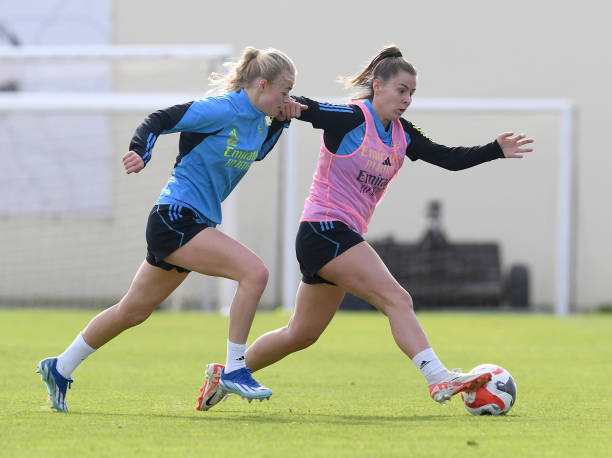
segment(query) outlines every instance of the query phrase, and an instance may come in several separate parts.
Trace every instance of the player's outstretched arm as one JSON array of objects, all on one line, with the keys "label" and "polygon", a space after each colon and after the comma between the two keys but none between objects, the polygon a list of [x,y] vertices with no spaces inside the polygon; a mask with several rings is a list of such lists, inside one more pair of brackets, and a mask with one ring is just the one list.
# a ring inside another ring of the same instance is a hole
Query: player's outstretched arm
[{"label": "player's outstretched arm", "polygon": [[144,161],[135,151],[130,151],[123,156],[123,163],[127,174],[132,173],[137,173],[144,168]]},{"label": "player's outstretched arm", "polygon": [[501,148],[503,153],[506,158],[522,158],[525,153],[532,152],[533,148],[525,147],[523,146],[534,142],[534,140],[530,138],[526,138],[526,135],[521,133],[513,137],[514,132],[505,132],[498,135],[496,139]]}]

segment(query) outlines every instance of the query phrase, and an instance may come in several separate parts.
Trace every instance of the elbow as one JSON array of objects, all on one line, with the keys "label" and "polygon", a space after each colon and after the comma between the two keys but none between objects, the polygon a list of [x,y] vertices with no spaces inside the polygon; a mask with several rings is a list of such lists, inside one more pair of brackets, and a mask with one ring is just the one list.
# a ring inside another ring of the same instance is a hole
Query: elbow
[{"label": "elbow", "polygon": [[461,171],[473,167],[479,163],[469,162],[463,162],[457,161],[451,163],[447,165],[447,169],[451,171]]}]

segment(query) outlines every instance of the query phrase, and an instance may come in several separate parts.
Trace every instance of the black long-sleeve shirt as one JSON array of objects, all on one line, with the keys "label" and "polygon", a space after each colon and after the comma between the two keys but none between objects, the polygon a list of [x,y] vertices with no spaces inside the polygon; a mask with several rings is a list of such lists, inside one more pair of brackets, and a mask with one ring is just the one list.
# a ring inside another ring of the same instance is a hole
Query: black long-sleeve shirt
[{"label": "black long-sleeve shirt", "polygon": [[[298,119],[311,123],[314,129],[323,129],[323,140],[327,149],[334,154],[351,154],[361,142],[365,131],[365,116],[359,107],[355,105],[340,105],[323,103],[304,97],[292,97],[298,102],[309,107],[303,111]],[[462,170],[485,162],[504,157],[501,147],[496,140],[484,145],[469,147],[448,147],[434,142],[428,137],[416,126],[407,120],[400,118],[407,140],[406,156],[413,161],[420,159],[429,163],[451,170]],[[391,137],[391,128],[386,132],[375,113],[371,110],[374,117],[377,122],[377,130],[383,141]],[[366,100],[366,104],[371,109],[370,103]]]}]

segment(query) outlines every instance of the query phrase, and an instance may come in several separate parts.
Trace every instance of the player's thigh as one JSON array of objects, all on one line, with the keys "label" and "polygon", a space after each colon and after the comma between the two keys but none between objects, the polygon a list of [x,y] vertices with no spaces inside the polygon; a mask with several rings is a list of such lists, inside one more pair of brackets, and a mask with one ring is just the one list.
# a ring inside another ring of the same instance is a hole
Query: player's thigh
[{"label": "player's thigh", "polygon": [[197,234],[184,245],[165,258],[166,262],[203,274],[239,280],[252,273],[267,274],[264,264],[258,256],[248,248],[215,228],[208,227]]},{"label": "player's thigh", "polygon": [[308,338],[316,339],[325,329],[335,314],[344,296],[345,292],[341,287],[325,284],[308,284],[301,281],[296,297],[296,302],[293,315],[288,326],[291,332],[297,335]]},{"label": "player's thigh", "polygon": [[368,243],[364,241],[352,247],[332,260],[319,270],[319,275],[323,278],[334,283],[346,291],[367,301],[381,310],[388,306],[401,303],[411,305],[411,298],[407,291],[400,285],[374,250]]}]

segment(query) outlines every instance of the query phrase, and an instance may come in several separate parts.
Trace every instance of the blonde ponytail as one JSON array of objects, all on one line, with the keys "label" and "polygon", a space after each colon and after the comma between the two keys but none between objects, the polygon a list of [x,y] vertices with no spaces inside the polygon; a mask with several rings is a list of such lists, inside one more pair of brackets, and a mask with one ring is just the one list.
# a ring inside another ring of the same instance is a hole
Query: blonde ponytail
[{"label": "blonde ponytail", "polygon": [[210,93],[223,93],[240,90],[247,87],[259,77],[272,81],[284,72],[291,74],[295,79],[296,71],[295,65],[287,55],[280,51],[272,48],[261,50],[251,47],[246,47],[243,52],[242,56],[238,62],[228,62],[223,65],[228,69],[227,74],[212,73],[209,79],[210,84],[214,86]]}]

